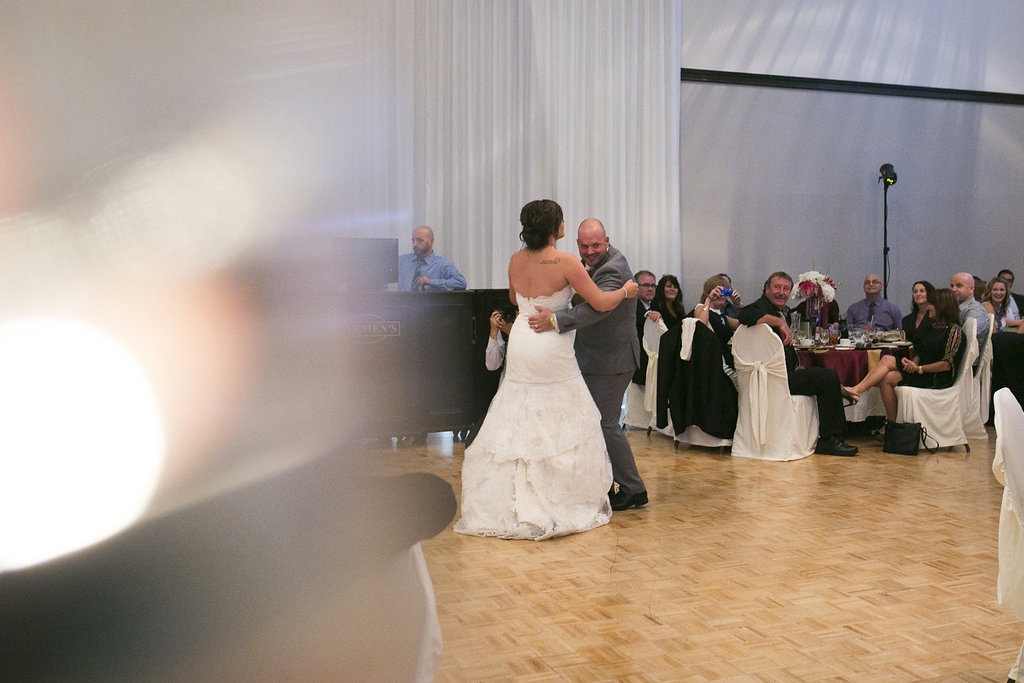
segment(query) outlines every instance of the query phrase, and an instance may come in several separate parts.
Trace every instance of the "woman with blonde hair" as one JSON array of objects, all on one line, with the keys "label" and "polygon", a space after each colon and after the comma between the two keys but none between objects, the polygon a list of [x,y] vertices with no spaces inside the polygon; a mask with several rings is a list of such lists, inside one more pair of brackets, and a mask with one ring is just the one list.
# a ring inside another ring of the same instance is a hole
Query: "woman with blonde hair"
[{"label": "woman with blonde hair", "polygon": [[988,314],[994,314],[994,327],[993,332],[1005,331],[1008,327],[1020,327],[1020,320],[1013,317],[1009,306],[1010,298],[1010,287],[1006,280],[996,276],[988,284],[984,293],[981,297],[982,304]]}]

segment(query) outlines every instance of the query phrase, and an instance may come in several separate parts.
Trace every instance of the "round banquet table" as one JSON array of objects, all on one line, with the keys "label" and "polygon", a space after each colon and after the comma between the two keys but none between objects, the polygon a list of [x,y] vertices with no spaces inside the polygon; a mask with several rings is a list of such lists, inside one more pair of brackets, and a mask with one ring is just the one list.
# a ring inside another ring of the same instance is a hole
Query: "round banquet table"
[{"label": "round banquet table", "polygon": [[894,355],[898,359],[913,356],[911,346],[888,346],[869,349],[862,349],[835,347],[825,347],[797,349],[797,354],[801,367],[825,367],[835,370],[842,386],[853,386],[860,382],[877,363],[882,355]]}]

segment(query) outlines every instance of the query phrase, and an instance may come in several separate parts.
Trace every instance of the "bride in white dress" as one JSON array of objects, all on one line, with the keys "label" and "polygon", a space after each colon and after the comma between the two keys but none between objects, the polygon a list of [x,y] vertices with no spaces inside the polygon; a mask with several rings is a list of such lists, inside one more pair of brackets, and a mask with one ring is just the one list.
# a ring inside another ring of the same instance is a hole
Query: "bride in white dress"
[{"label": "bride in white dress", "polygon": [[577,256],[554,249],[556,240],[565,235],[561,209],[555,201],[539,200],[528,203],[521,212],[523,249],[513,255],[509,265],[510,299],[520,308],[508,339],[505,375],[474,441],[466,449],[462,472],[461,517],[453,529],[460,534],[539,540],[584,531],[607,523],[611,515],[608,493],[613,481],[600,424],[600,415],[580,374],[573,348],[575,332],[561,334],[554,332],[534,333],[527,322],[538,306],[557,311],[569,307],[575,289],[595,310],[605,311],[636,295],[637,283],[630,281],[615,291],[603,292],[593,283]]}]

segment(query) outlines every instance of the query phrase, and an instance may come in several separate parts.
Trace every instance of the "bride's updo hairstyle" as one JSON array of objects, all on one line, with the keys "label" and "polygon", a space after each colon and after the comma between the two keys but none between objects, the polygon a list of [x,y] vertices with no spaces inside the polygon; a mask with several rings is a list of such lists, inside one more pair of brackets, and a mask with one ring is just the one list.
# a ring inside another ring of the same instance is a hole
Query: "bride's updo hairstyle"
[{"label": "bride's updo hairstyle", "polygon": [[520,219],[522,227],[519,237],[527,249],[534,250],[541,249],[547,246],[552,235],[557,235],[558,228],[563,222],[563,215],[561,207],[554,200],[544,199],[531,201],[524,206],[521,212]]}]

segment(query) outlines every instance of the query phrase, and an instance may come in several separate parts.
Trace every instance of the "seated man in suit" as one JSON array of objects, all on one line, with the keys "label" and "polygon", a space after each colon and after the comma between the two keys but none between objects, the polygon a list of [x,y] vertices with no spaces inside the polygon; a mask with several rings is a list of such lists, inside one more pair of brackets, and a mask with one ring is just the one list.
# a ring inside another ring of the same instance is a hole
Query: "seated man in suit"
[{"label": "seated man in suit", "polygon": [[[647,320],[659,321],[662,315],[651,307],[656,289],[656,277],[652,272],[645,270],[640,270],[633,276],[638,285],[636,312],[636,322],[638,338],[642,340],[644,335],[644,327]],[[648,357],[642,343],[640,347],[640,360],[639,365],[633,376],[633,383],[644,387],[646,380]]]},{"label": "seated man in suit", "polygon": [[862,327],[868,324],[872,325],[874,330],[884,331],[901,329],[902,323],[902,315],[898,307],[882,297],[883,284],[878,274],[867,274],[864,280],[863,287],[865,298],[850,305],[846,313],[846,323],[848,328],[855,327]]},{"label": "seated man in suit", "polygon": [[789,310],[786,305],[793,287],[793,278],[785,272],[777,271],[769,276],[765,283],[762,297],[741,309],[738,314],[740,323],[749,326],[765,323],[772,327],[781,339],[784,346],[790,391],[793,395],[807,395],[816,397],[819,420],[819,436],[816,453],[841,456],[852,456],[857,454],[858,448],[845,442],[846,423],[843,402],[842,388],[838,377],[833,370],[825,368],[803,368],[799,366],[796,353],[792,346],[793,336],[790,326]]}]

